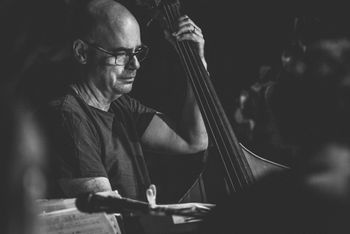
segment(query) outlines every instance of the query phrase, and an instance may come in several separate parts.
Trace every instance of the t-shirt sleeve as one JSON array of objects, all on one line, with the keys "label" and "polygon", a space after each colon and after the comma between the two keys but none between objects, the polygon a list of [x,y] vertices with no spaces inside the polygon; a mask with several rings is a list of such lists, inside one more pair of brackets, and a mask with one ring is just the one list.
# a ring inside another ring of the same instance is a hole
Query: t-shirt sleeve
[{"label": "t-shirt sleeve", "polygon": [[138,135],[141,137],[146,129],[150,123],[155,114],[160,114],[160,113],[153,109],[144,105],[138,101],[130,97],[127,97],[134,120],[135,119],[137,131]]},{"label": "t-shirt sleeve", "polygon": [[55,119],[57,121],[53,130],[55,134],[55,145],[57,169],[57,179],[66,178],[72,179],[75,178],[98,177],[108,177],[100,157],[101,154],[99,144],[98,138],[91,125],[89,125],[87,120],[82,119],[79,115],[69,112],[64,112],[59,114],[59,117]]}]

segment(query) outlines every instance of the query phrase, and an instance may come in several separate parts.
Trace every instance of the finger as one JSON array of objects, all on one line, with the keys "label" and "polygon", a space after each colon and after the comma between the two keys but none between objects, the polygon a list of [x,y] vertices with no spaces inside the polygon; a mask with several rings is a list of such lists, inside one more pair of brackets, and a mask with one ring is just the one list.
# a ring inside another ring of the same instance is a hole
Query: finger
[{"label": "finger", "polygon": [[154,197],[156,198],[157,193],[156,188],[157,187],[153,184],[151,184],[149,188],[153,191]]},{"label": "finger", "polygon": [[185,20],[187,21],[183,21],[179,22],[178,27],[179,29],[186,26],[191,25],[197,30],[195,31],[199,31],[202,32],[202,30],[190,19]]},{"label": "finger", "polygon": [[184,24],[194,24],[194,22],[189,18],[185,18],[183,19],[179,19],[177,24],[178,26],[179,27],[183,25]]},{"label": "finger", "polygon": [[152,184],[146,191],[146,196],[149,204],[153,206],[156,205],[156,189],[155,185]]},{"label": "finger", "polygon": [[149,192],[149,196],[150,194],[153,198],[155,195],[155,187],[152,183],[152,186],[151,184],[147,190]]},{"label": "finger", "polygon": [[183,16],[179,18],[178,19],[178,25],[184,24],[185,23],[189,23],[195,25],[197,27],[198,27],[191,18],[190,18],[186,15],[184,16]]},{"label": "finger", "polygon": [[179,29],[179,31],[175,33],[172,34],[176,37],[177,37],[184,34],[195,34],[201,37],[203,37],[203,35],[201,31],[200,31],[194,26],[190,24],[186,25],[185,25]]},{"label": "finger", "polygon": [[194,31],[195,31],[195,27],[193,25],[189,24],[184,24],[186,25],[183,25],[178,29],[179,30],[172,35],[176,36],[186,33],[190,33]]},{"label": "finger", "polygon": [[115,194],[117,197],[121,198],[121,196],[118,191],[119,190],[113,190]]},{"label": "finger", "polygon": [[183,15],[178,18],[179,23],[181,21],[185,21],[189,19],[189,16],[187,15]]},{"label": "finger", "polygon": [[202,33],[202,31],[201,31],[196,28],[196,29],[191,32],[192,33],[197,35],[203,38],[204,37]]},{"label": "finger", "polygon": [[147,189],[146,192],[146,196],[149,203],[153,203],[154,199],[154,197],[153,193],[151,189]]},{"label": "finger", "polygon": [[177,25],[179,29],[185,26],[189,25],[193,25],[194,28],[198,31],[203,31],[186,15],[181,17],[178,20],[178,25]]},{"label": "finger", "polygon": [[178,41],[183,41],[187,40],[192,41],[198,43],[204,43],[204,38],[202,36],[192,33],[185,33],[187,34],[182,34],[176,37]]}]

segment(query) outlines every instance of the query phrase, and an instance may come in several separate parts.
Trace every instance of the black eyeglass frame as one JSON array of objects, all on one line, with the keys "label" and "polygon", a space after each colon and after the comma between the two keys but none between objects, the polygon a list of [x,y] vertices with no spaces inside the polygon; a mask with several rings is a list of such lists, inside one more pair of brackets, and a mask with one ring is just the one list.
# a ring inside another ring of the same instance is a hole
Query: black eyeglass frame
[{"label": "black eyeglass frame", "polygon": [[[135,55],[139,62],[141,62],[145,60],[149,51],[149,47],[147,45],[143,44],[134,52],[129,51],[125,49],[119,49],[126,54],[122,54],[128,57],[128,61],[124,64],[121,64],[117,63],[117,56],[118,56],[122,55],[117,53],[119,52],[114,52],[107,50],[100,46],[96,44],[88,42],[88,41],[80,39],[82,41],[88,45],[89,46],[99,51],[107,54],[113,57],[114,57],[115,60],[114,65],[121,66],[127,66]],[[142,58],[140,58],[136,55],[138,55],[142,52],[144,52],[144,57]]]}]

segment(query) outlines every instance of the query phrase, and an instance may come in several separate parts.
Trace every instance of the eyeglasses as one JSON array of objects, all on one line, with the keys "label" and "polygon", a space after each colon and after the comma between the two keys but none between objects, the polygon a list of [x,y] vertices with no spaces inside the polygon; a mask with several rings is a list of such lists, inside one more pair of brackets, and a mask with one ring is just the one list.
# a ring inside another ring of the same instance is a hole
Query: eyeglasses
[{"label": "eyeglasses", "polygon": [[84,40],[81,40],[89,46],[99,51],[107,54],[113,57],[114,59],[112,63],[112,65],[124,66],[128,65],[135,55],[139,62],[141,62],[146,59],[149,49],[146,45],[143,44],[134,51],[124,49],[120,49],[120,51],[116,51],[116,52],[109,51],[95,44],[90,43]]}]

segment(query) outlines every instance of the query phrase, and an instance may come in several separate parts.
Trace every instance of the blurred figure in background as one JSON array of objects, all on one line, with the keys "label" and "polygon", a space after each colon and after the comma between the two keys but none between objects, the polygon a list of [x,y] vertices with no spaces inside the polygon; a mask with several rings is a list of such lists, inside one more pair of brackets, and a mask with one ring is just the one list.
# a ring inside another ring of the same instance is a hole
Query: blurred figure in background
[{"label": "blurred figure in background", "polygon": [[272,108],[283,137],[288,141],[300,145],[303,150],[302,155],[297,158],[297,166],[306,177],[304,182],[314,190],[328,196],[332,199],[338,198],[345,203],[349,203],[350,187],[350,125],[349,121],[350,117],[350,40],[344,38],[323,39],[309,46],[306,54],[299,62],[300,71],[297,78],[293,75],[277,86],[273,97]]},{"label": "blurred figure in background", "polygon": [[43,133],[31,111],[26,106],[23,102],[17,100],[3,90],[0,100],[1,111],[0,120],[0,148],[1,152],[0,161],[0,173],[3,180],[0,198],[0,207],[1,211],[0,220],[0,233],[5,234],[34,234],[38,234],[37,211],[35,200],[45,196],[46,186],[45,169],[46,159],[44,158],[45,154],[46,145],[44,141]]},{"label": "blurred figure in background", "polygon": [[321,40],[310,45],[303,57],[297,61],[300,70],[287,74],[283,82],[279,82],[272,97],[271,108],[275,116],[283,139],[292,144],[300,145],[301,149],[296,159],[295,165],[291,170],[278,174],[270,175],[249,188],[245,192],[234,194],[229,201],[222,201],[207,220],[202,233],[212,233],[218,227],[222,230],[229,230],[220,233],[349,233],[350,227],[348,220],[350,213],[350,68],[350,40],[333,38]]},{"label": "blurred figure in background", "polygon": [[348,29],[348,20],[346,16],[330,17],[321,17],[300,16],[291,18],[285,40],[276,63],[262,65],[259,69],[257,79],[252,85],[241,92],[240,98],[236,100],[234,115],[234,121],[237,126],[237,132],[242,142],[254,152],[267,159],[290,166],[294,164],[300,147],[284,140],[276,123],[276,118],[272,112],[271,108],[272,96],[279,83],[283,82],[286,77],[285,73],[289,73],[288,78],[293,73],[294,78],[298,77],[301,73],[303,68],[298,62],[308,48],[315,42],[322,38],[329,38],[349,36]]},{"label": "blurred figure in background", "polygon": [[290,24],[291,29],[287,30],[286,41],[281,49],[280,56],[276,64],[265,64],[260,66],[258,73],[258,77],[254,83],[247,88],[242,90],[239,97],[236,101],[233,121],[236,122],[238,134],[242,142],[254,152],[267,159],[290,166],[294,163],[295,154],[297,153],[298,147],[289,143],[284,141],[276,124],[275,117],[271,111],[271,96],[274,91],[276,84],[280,82],[284,79],[284,73],[290,73],[297,71],[296,62],[304,53],[306,49],[305,39],[306,33],[301,31],[308,23],[313,22],[315,25],[315,19],[304,17],[295,17],[290,20]]}]

